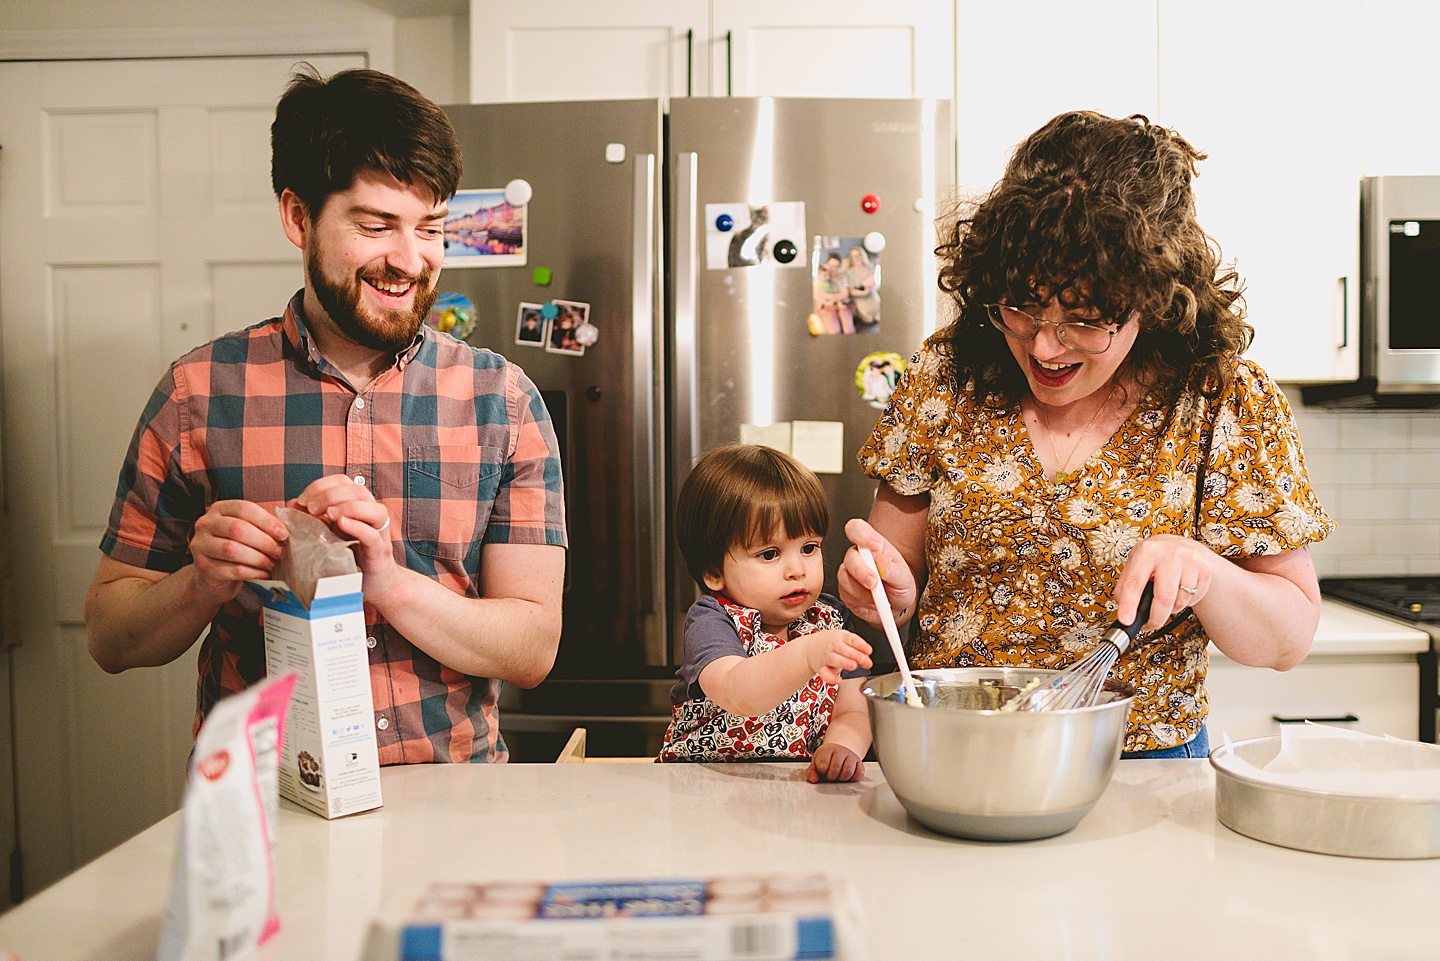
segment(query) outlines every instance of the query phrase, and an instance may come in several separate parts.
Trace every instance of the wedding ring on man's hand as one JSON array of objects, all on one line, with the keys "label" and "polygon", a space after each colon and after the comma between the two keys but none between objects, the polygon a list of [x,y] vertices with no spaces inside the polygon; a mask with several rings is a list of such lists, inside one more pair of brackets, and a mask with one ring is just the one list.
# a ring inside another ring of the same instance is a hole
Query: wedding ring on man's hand
[{"label": "wedding ring on man's hand", "polygon": [[376,529],[376,533],[383,533],[389,529],[390,525],[390,519],[391,518],[387,517],[383,525]]},{"label": "wedding ring on man's hand", "polygon": [[1180,589],[1186,592],[1193,597],[1194,596],[1198,595],[1198,589],[1182,585],[1181,585]]}]

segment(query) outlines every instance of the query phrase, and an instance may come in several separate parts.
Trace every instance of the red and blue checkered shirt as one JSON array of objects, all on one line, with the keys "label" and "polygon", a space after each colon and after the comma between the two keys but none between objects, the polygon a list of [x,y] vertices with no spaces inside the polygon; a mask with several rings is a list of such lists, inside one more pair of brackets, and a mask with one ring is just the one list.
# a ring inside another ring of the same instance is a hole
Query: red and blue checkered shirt
[{"label": "red and blue checkered shirt", "polygon": [[[560,455],[554,429],[538,391],[521,369],[494,352],[476,348],[427,328],[360,394],[318,353],[302,320],[302,291],[291,300],[283,316],[216,339],[175,361],[155,389],[132,438],[101,550],[119,562],[169,573],[192,561],[187,545],[195,522],[215,500],[246,499],[268,509],[281,506],[323,475],[341,473],[360,478],[390,513],[397,561],[466,597],[478,597],[482,542],[566,546]],[[462,675],[415,647],[366,605],[367,639],[381,763],[504,761],[508,755],[498,725],[499,680]],[[259,599],[245,589],[218,613],[200,647],[195,732],[216,700],[266,675]]]}]

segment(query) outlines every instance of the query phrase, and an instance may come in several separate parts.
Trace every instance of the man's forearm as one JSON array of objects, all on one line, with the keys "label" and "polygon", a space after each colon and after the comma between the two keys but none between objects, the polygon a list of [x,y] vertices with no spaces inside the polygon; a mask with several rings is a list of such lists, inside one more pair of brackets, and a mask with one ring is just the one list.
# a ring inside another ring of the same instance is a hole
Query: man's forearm
[{"label": "man's forearm", "polygon": [[156,666],[170,663],[191,648],[217,613],[219,605],[201,598],[196,589],[194,567],[188,566],[153,581],[143,577],[121,576],[106,580],[97,577],[87,592],[85,607],[87,649],[100,668],[110,673],[117,673],[133,667]]},{"label": "man's forearm", "polygon": [[401,570],[402,588],[378,612],[408,641],[448,667],[468,675],[495,678],[530,689],[544,679],[553,665],[561,630],[558,584],[554,604],[512,597],[472,598],[461,596],[428,577],[409,570]]}]

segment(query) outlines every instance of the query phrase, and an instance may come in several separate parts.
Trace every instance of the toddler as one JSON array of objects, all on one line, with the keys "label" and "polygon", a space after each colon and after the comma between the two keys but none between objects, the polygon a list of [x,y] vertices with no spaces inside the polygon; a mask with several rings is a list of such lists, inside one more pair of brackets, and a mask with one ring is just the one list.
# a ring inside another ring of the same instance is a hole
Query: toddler
[{"label": "toddler", "polygon": [[689,569],[705,594],[690,608],[685,625],[683,659],[672,694],[672,719],[659,755],[659,761],[713,761],[759,759],[810,759],[807,780],[853,781],[863,777],[862,759],[870,744],[868,716],[860,686],[871,663],[869,643],[851,631],[851,615],[837,598],[819,593],[823,583],[822,539],[829,525],[829,510],[818,477],[790,456],[764,446],[733,444],[707,453],[696,464],[680,491],[675,520],[678,540]]}]

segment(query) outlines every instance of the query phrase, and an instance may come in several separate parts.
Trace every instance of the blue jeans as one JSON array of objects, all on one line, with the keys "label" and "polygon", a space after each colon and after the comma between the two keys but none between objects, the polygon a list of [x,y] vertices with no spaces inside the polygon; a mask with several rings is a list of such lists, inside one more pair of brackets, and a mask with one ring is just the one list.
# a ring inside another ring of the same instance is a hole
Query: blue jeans
[{"label": "blue jeans", "polygon": [[1121,759],[1166,758],[1206,758],[1211,754],[1207,728],[1203,725],[1194,738],[1183,744],[1168,748],[1127,752],[1121,753]]}]

